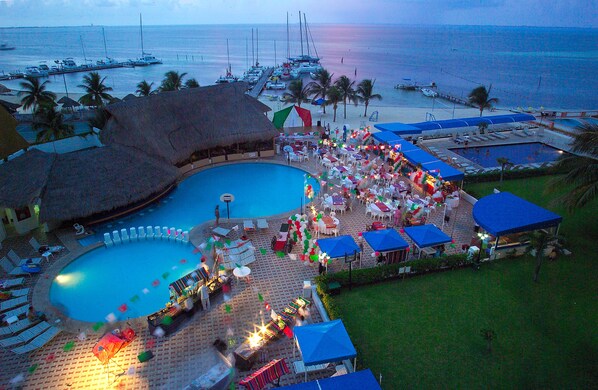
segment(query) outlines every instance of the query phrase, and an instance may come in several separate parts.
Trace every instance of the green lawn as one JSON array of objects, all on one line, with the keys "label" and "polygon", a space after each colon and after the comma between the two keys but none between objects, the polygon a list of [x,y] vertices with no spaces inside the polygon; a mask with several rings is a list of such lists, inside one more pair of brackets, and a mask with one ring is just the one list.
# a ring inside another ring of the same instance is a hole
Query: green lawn
[{"label": "green lawn", "polygon": [[[411,279],[345,290],[334,301],[358,351],[358,366],[371,368],[377,377],[382,372],[384,389],[417,388],[596,388],[598,384],[598,342],[597,267],[592,246],[598,235],[598,201],[583,211],[568,215],[558,208],[549,207],[565,217],[561,232],[569,238],[573,255],[543,265],[539,283],[532,282],[534,263],[529,257],[486,264],[478,271],[467,269],[424,276]],[[515,193],[535,203],[546,206],[550,197],[542,193],[546,177],[504,182],[501,189]],[[497,334],[492,353],[488,353],[479,331],[484,328],[493,329]],[[478,194],[491,193],[496,183],[474,185]]]}]

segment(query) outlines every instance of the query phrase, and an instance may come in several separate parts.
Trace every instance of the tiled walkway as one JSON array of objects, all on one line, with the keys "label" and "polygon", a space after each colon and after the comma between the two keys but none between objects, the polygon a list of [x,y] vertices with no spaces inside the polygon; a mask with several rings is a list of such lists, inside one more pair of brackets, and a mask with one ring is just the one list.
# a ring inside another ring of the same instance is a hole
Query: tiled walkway
[{"label": "tiled walkway", "polygon": [[[222,296],[212,301],[212,309],[207,312],[199,312],[175,334],[160,339],[150,335],[144,317],[130,322],[138,335],[134,342],[116,355],[113,361],[122,367],[129,374],[118,377],[115,383],[110,386],[113,376],[109,378],[100,362],[92,353],[92,347],[108,328],[104,327],[95,332],[91,329],[80,329],[86,337],[78,340],[78,334],[63,332],[46,346],[27,356],[16,355],[6,349],[0,349],[0,359],[2,366],[0,373],[0,388],[12,388],[11,379],[24,389],[92,389],[107,388],[138,389],[180,389],[209,369],[218,359],[212,344],[216,338],[228,340],[227,329],[232,330],[232,350],[253,330],[253,326],[269,316],[258,298],[258,291],[274,310],[281,309],[291,300],[302,294],[303,280],[312,280],[317,274],[317,266],[304,265],[300,260],[292,260],[287,256],[279,258],[270,249],[270,240],[277,232],[284,219],[269,219],[269,229],[248,233],[256,250],[257,261],[250,265],[252,272],[252,285],[241,282],[234,284],[232,298],[228,303],[232,311],[227,314]],[[463,201],[454,211],[449,224],[445,224],[444,231],[455,239],[455,248],[449,248],[448,253],[458,251],[463,243],[469,243],[473,232],[473,221],[471,217],[471,205]],[[338,215],[341,222],[341,234],[349,234],[356,238],[371,219],[365,216],[365,206],[355,202],[353,211]],[[289,364],[300,357],[294,357],[292,341],[285,338],[268,346],[262,359],[266,361],[276,358],[286,358]],[[12,247],[22,256],[33,254],[26,237],[7,239],[0,250],[0,256],[4,255]],[[282,378],[281,384],[289,384],[303,381],[303,375],[288,374]],[[366,244],[362,267],[374,266],[375,261],[369,254],[373,251]],[[137,358],[138,353],[152,349],[155,357],[147,362],[141,364]],[[431,212],[430,221],[440,227],[443,217],[442,209]],[[319,173],[319,165],[313,160],[299,165],[314,174]],[[59,243],[56,235],[48,233],[47,237],[38,237],[41,242]],[[331,368],[326,372],[310,375],[309,379],[331,375],[335,370]],[[317,322],[322,320],[316,310],[312,310],[312,321]],[[64,351],[65,344],[74,340],[74,347],[68,352]],[[235,383],[249,373],[236,372]],[[76,240],[64,240],[72,250],[76,244]],[[335,263],[330,267],[330,271],[338,270],[343,265]],[[69,231],[58,233],[62,237],[71,235]],[[118,370],[116,364],[109,366],[114,371]],[[264,256],[260,251],[261,247],[267,250]],[[33,277],[27,284],[31,285],[36,281]],[[258,363],[253,369],[261,367]]]}]

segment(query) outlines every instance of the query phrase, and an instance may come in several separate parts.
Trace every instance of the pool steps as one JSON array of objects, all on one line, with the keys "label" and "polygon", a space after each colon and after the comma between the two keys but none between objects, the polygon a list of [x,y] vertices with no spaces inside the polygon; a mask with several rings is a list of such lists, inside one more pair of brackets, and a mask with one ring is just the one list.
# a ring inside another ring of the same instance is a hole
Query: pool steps
[{"label": "pool steps", "polygon": [[136,241],[156,239],[162,239],[170,241],[185,243],[189,243],[189,232],[173,227],[148,226],[146,227],[140,226],[138,228],[130,227],[128,231],[126,228],[120,229],[120,235],[118,230],[114,230],[111,235],[108,233],[104,233],[104,243],[107,247],[124,243]]}]

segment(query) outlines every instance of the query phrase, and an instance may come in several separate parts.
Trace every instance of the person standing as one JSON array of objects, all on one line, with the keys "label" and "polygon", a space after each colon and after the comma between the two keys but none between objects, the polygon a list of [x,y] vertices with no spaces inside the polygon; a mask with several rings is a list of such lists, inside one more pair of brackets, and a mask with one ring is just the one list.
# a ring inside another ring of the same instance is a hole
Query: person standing
[{"label": "person standing", "polygon": [[216,226],[218,226],[220,217],[219,205],[216,205],[215,210],[215,214],[216,222]]},{"label": "person standing", "polygon": [[200,288],[199,293],[200,293],[200,297],[203,309],[205,310],[209,310],[211,306],[210,303],[209,293],[207,287],[204,282]]}]

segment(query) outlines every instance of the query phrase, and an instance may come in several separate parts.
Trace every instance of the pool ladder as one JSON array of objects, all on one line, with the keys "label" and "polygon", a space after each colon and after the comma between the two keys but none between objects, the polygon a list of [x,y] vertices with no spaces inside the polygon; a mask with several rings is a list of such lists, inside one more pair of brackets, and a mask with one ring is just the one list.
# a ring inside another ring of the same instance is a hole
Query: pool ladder
[{"label": "pool ladder", "polygon": [[183,243],[189,243],[189,232],[174,227],[146,226],[148,227],[139,226],[138,228],[132,227],[128,230],[124,228],[119,231],[114,229],[111,237],[110,233],[104,233],[104,243],[107,247],[129,242],[155,239],[157,240],[161,239],[171,241]]}]

